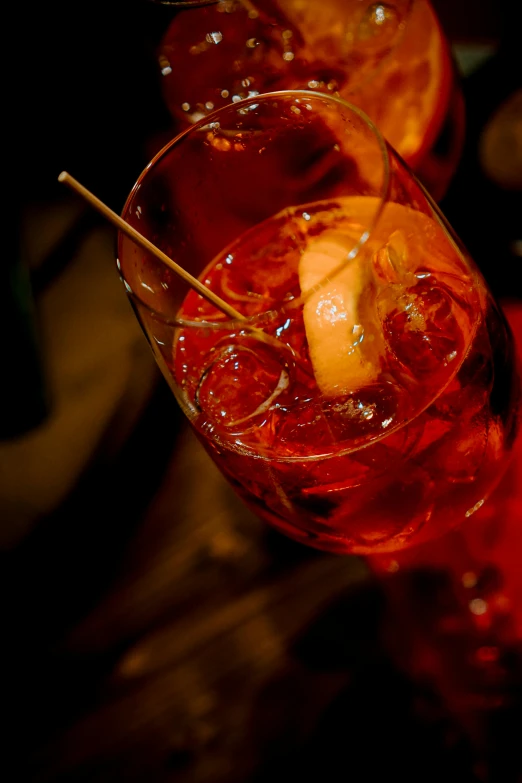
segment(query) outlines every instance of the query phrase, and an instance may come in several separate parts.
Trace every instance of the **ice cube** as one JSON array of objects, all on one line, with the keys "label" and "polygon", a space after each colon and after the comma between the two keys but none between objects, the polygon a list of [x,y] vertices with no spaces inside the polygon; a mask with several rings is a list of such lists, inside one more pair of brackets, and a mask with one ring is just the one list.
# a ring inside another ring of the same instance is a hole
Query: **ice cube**
[{"label": "ice cube", "polygon": [[377,309],[381,320],[383,332],[388,349],[409,372],[417,378],[429,375],[447,367],[461,356],[464,345],[464,337],[455,312],[457,306],[447,289],[433,281],[432,276],[418,280],[414,285],[403,286],[399,283],[392,283],[382,289],[377,296]]},{"label": "ice cube", "polygon": [[381,436],[399,422],[401,415],[401,403],[404,393],[398,386],[389,382],[368,384],[355,392],[333,399],[325,399],[322,404],[323,412],[331,431],[337,442],[349,442],[354,444]]},{"label": "ice cube", "polygon": [[373,273],[378,283],[385,284],[390,284],[399,283],[403,285],[410,285],[415,284],[416,280],[415,275],[409,269],[409,250],[407,242],[402,231],[396,230],[390,236],[385,245],[375,252],[372,258]]},{"label": "ice cube", "polygon": [[289,452],[302,455],[323,454],[336,449],[350,449],[381,437],[406,419],[409,399],[404,389],[390,382],[382,382],[370,384],[354,392],[334,398],[330,397],[318,396],[294,405],[281,408],[281,415],[277,430],[278,440],[287,446]]},{"label": "ice cube", "polygon": [[[432,442],[426,449],[419,454],[418,459],[426,468],[432,476],[441,478],[452,483],[473,483],[486,462],[487,457],[495,457],[497,434],[496,428],[485,408],[469,420],[464,420],[452,427],[441,437]],[[448,424],[442,422],[443,429]]]},{"label": "ice cube", "polygon": [[322,402],[320,398],[306,400],[300,403],[281,408],[276,426],[279,448],[290,456],[306,456],[330,452],[335,442],[335,438],[324,415],[322,408]]},{"label": "ice cube", "polygon": [[[270,346],[257,342],[255,350],[248,345],[236,343],[221,346],[211,363],[205,368],[196,391],[195,400],[198,407],[215,423],[235,431],[245,431],[255,426],[260,426],[277,399],[289,386],[289,373],[284,361]],[[255,344],[256,340],[250,339],[251,344]]]},{"label": "ice cube", "polygon": [[490,354],[476,349],[469,351],[456,376],[449,385],[434,403],[433,409],[437,417],[453,421],[457,418],[465,418],[469,420],[479,412],[486,404],[490,394],[494,379],[493,364]]}]

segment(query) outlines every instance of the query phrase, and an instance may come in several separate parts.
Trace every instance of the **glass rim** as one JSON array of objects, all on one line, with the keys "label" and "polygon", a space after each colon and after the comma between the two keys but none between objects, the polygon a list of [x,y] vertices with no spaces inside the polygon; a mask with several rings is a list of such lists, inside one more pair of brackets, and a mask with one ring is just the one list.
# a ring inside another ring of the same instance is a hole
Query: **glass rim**
[{"label": "glass rim", "polygon": [[[326,94],[318,91],[289,89],[264,93],[221,107],[180,132],[159,150],[140,173],[127,197],[120,214],[124,221],[129,212],[133,201],[143,183],[153,169],[176,147],[188,136],[211,125],[226,113],[239,111],[249,104],[264,102],[278,98],[319,99],[328,103],[335,103],[357,115],[370,130],[380,150],[383,167],[383,179],[381,193],[376,197],[378,204],[368,225],[350,252],[346,260],[353,260],[364,246],[375,229],[389,198],[391,179],[389,146],[377,126],[363,110],[339,96]],[[117,239],[116,264],[128,295],[135,304],[143,308],[153,317],[168,325],[183,328],[207,328],[222,329],[253,328],[252,324],[259,321],[265,313],[238,319],[227,318],[223,320],[211,321],[195,321],[168,315],[150,306],[133,290],[125,276],[119,256],[120,242],[124,235],[118,230]],[[282,309],[289,304],[282,301],[275,306],[268,309],[266,313]]]}]

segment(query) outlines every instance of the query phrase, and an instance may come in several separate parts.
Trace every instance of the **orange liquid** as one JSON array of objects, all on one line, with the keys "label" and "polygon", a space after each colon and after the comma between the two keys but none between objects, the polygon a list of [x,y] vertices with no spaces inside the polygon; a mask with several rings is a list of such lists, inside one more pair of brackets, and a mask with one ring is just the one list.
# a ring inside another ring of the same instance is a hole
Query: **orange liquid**
[{"label": "orange liquid", "polygon": [[394,551],[438,536],[476,513],[504,470],[515,433],[518,383],[514,370],[510,333],[500,312],[488,297],[478,277],[468,271],[439,226],[430,217],[393,203],[387,206],[376,233],[365,248],[365,264],[376,264],[392,230],[403,233],[410,256],[407,276],[399,283],[368,285],[366,338],[380,344],[372,382],[338,396],[326,395],[314,377],[302,307],[298,307],[300,259],[311,238],[333,232],[351,233],[369,199],[361,197],[289,211],[256,227],[234,243],[209,265],[201,279],[277,342],[262,342],[256,334],[225,324],[224,317],[192,291],[186,298],[179,316],[192,320],[222,321],[219,328],[192,327],[178,330],[171,370],[184,396],[184,405],[201,440],[232,485],[255,512],[289,536],[310,545],[335,552],[364,554]]},{"label": "orange liquid", "polygon": [[394,4],[383,5],[343,0],[324,0],[319,14],[314,3],[303,4],[293,0],[242,2],[238,0],[223,0],[218,4],[178,13],[160,43],[158,55],[163,77],[163,93],[170,112],[182,124],[191,123],[220,107],[249,96],[280,89],[311,89],[338,95],[363,109],[377,125],[387,140],[416,172],[436,199],[442,197],[458,162],[463,140],[463,106],[447,42],[428,0],[399,0]]}]

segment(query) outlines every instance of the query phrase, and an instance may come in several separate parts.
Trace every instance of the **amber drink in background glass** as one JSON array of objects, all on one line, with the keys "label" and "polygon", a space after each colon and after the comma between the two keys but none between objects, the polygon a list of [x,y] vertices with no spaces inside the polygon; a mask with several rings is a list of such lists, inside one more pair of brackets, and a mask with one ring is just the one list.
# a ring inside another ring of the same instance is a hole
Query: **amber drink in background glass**
[{"label": "amber drink in background glass", "polygon": [[188,7],[174,15],[157,48],[164,101],[180,127],[193,123],[228,103],[269,91],[287,89],[308,89],[342,97],[364,110],[378,126],[384,136],[417,174],[437,201],[444,195],[458,162],[463,144],[464,112],[459,82],[446,38],[429,0],[397,0],[387,3],[373,3],[368,0],[324,0],[320,3],[309,0],[219,0],[201,7]]}]

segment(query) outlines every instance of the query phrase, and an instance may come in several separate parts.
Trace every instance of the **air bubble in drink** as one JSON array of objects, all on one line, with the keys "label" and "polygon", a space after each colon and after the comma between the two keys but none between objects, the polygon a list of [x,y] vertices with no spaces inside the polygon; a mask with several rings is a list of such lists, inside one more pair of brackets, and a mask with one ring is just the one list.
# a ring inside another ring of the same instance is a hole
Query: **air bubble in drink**
[{"label": "air bubble in drink", "polygon": [[400,29],[401,15],[397,7],[394,5],[382,3],[374,3],[368,7],[362,18],[358,26],[356,36],[356,46],[360,48],[376,50],[390,46],[393,42]]}]

